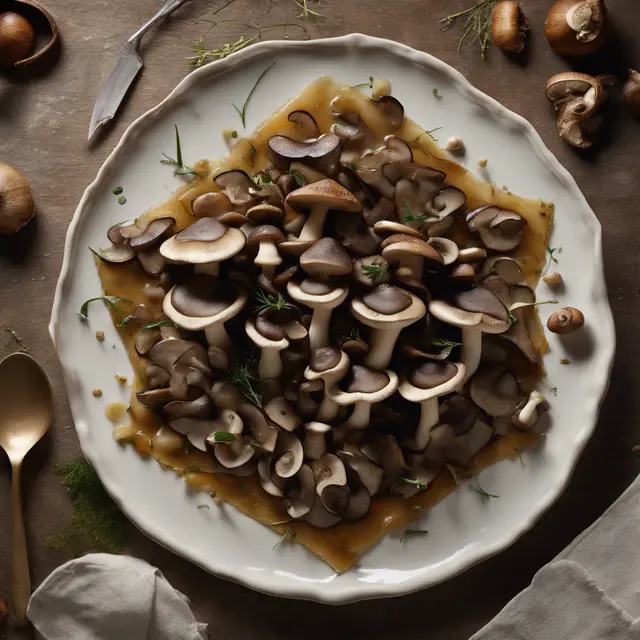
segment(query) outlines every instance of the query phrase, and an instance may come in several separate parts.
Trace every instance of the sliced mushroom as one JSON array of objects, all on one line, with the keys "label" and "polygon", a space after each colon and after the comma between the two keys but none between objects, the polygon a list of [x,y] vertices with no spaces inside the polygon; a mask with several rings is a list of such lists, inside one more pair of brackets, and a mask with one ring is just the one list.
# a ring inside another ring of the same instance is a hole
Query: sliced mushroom
[{"label": "sliced mushroom", "polygon": [[391,163],[410,163],[413,158],[411,147],[402,139],[393,135],[389,135],[384,138],[384,144],[372,151],[367,151],[356,161],[355,168],[356,173],[361,180],[377,190],[381,195],[390,200],[394,200],[395,194],[395,187],[383,173],[382,167]]},{"label": "sliced mushroom", "polygon": [[297,437],[287,431],[280,431],[273,456],[273,468],[277,476],[281,478],[290,478],[296,475],[302,466],[304,455],[302,445]]},{"label": "sliced mushroom", "polygon": [[244,422],[250,426],[252,436],[262,449],[269,452],[274,452],[278,434],[278,430],[276,426],[269,423],[260,409],[254,405],[244,402],[237,407],[237,412]]},{"label": "sliced mushroom", "polygon": [[256,197],[251,193],[255,188],[255,184],[248,174],[240,170],[235,169],[218,174],[214,179],[215,184],[222,189],[223,192],[233,206],[234,211],[245,214],[249,208],[256,204]]},{"label": "sliced mushroom", "polygon": [[289,113],[288,118],[289,122],[296,124],[301,132],[302,136],[306,139],[315,138],[319,137],[321,132],[313,116],[308,111],[300,110],[296,110]]},{"label": "sliced mushroom", "polygon": [[331,133],[322,135],[317,138],[303,141],[298,141],[283,135],[275,135],[270,137],[267,142],[270,153],[278,166],[282,168],[288,168],[291,160],[301,160],[316,161],[331,156],[333,161],[331,165],[337,165],[339,156],[340,140],[336,135]]},{"label": "sliced mushroom", "polygon": [[473,456],[477,453],[489,442],[493,435],[493,429],[480,420],[477,420],[474,425],[467,433],[458,436],[447,446],[447,459],[461,466],[467,466],[471,463]]},{"label": "sliced mushroom", "polygon": [[515,212],[506,210],[494,205],[488,205],[470,212],[467,216],[467,223],[470,231],[478,233],[483,243],[488,249],[504,252],[513,250],[520,244],[524,230],[525,222],[523,218]]}]

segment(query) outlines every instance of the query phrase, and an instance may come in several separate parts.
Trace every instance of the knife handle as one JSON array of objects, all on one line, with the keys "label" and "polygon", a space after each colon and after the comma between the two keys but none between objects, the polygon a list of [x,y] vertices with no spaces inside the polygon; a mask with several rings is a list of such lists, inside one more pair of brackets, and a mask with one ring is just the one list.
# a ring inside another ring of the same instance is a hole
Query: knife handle
[{"label": "knife handle", "polygon": [[190,0],[166,0],[166,2],[158,12],[133,35],[129,38],[128,43],[132,44],[135,50],[138,51],[143,37],[148,30],[184,4]]}]

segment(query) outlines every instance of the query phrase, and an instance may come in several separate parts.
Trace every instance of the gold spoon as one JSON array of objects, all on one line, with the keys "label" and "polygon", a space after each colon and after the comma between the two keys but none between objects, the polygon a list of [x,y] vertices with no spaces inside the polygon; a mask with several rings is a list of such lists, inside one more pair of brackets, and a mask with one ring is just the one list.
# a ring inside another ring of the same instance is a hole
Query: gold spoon
[{"label": "gold spoon", "polygon": [[8,455],[12,466],[12,565],[11,570],[13,611],[18,625],[27,624],[26,611],[31,592],[30,579],[21,495],[21,465],[27,453],[45,434],[52,420],[53,408],[53,400],[50,384],[44,371],[37,361],[25,353],[15,353],[0,361],[0,445]]}]

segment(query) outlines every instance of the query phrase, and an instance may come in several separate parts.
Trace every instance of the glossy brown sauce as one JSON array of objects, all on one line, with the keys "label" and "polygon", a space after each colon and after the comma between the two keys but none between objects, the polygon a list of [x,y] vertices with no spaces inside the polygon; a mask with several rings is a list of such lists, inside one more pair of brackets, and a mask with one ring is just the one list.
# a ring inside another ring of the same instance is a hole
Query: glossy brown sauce
[{"label": "glossy brown sauce", "polygon": [[[141,455],[152,457],[164,466],[184,475],[188,484],[196,490],[215,493],[217,498],[231,504],[240,511],[282,533],[289,527],[296,540],[322,558],[337,572],[343,572],[355,564],[360,554],[374,546],[389,530],[404,528],[422,513],[454,490],[457,484],[449,471],[444,470],[427,490],[409,499],[395,497],[374,499],[370,513],[356,524],[341,524],[331,529],[319,530],[304,523],[287,523],[288,517],[280,501],[263,491],[256,476],[243,478],[213,474],[211,460],[205,453],[192,449],[185,453],[183,437],[162,429],[158,416],[137,404],[135,390],[143,387],[147,361],[138,355],[134,345],[139,328],[132,324],[118,329],[136,374],[130,409],[123,424],[118,415],[114,437],[133,444]],[[208,177],[180,187],[167,202],[146,212],[141,218],[174,217],[180,230],[195,221],[190,212],[191,202],[200,194],[217,190],[211,177],[226,169],[239,168],[250,174],[263,170],[269,163],[265,152],[266,142],[271,135],[281,134],[300,139],[296,126],[287,120],[288,113],[297,109],[306,110],[313,115],[322,132],[327,132],[333,121],[330,101],[338,95],[337,105],[341,110],[358,112],[379,141],[390,132],[379,112],[359,90],[335,84],[330,78],[323,77],[310,85],[258,128],[253,137],[239,139],[228,157],[216,162],[201,160],[193,165],[197,171],[207,172]],[[395,133],[412,145],[415,161],[445,171],[446,182],[463,190],[467,197],[467,207],[472,208],[486,204],[495,204],[517,212],[528,222],[523,241],[513,255],[523,268],[526,284],[535,287],[546,259],[546,248],[553,218],[553,206],[542,201],[522,198],[479,180],[461,166],[448,159],[442,149],[415,123],[407,119],[401,129]],[[160,316],[160,305],[151,305],[143,292],[144,284],[157,282],[145,275],[136,264],[112,265],[100,261],[98,267],[105,294],[119,296],[145,306]],[[498,438],[476,455],[470,469],[459,470],[462,475],[472,475],[504,458],[512,458],[535,443],[539,436],[528,432],[516,431]],[[548,347],[537,313],[532,312],[527,323],[530,335],[538,352],[543,354]],[[518,372],[525,381],[525,386],[533,386],[541,374],[541,369],[521,366]],[[466,231],[466,225],[459,225],[453,237],[459,242]],[[111,310],[115,323],[123,316],[121,312]],[[258,149],[252,162],[250,153],[251,143]]]}]

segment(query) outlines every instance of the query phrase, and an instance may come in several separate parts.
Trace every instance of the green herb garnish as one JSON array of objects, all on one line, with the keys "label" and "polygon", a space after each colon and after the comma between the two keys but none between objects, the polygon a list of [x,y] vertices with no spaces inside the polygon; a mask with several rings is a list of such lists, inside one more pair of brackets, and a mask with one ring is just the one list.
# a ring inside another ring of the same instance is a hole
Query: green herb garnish
[{"label": "green herb garnish", "polygon": [[166,326],[170,326],[174,327],[176,326],[174,322],[170,320],[162,320],[160,321],[152,322],[145,325],[141,328],[141,332],[149,329]]},{"label": "green herb garnish", "polygon": [[561,252],[562,248],[552,248],[547,245],[546,248],[549,258],[549,260],[542,274],[544,276],[548,271],[552,263],[558,263],[558,259],[553,255],[557,252]]},{"label": "green herb garnish", "polygon": [[116,296],[100,296],[98,297],[92,298],[85,301],[82,305],[80,309],[79,314],[81,318],[86,320],[88,317],[88,307],[90,303],[96,301],[101,300],[109,307],[119,312],[118,304],[122,302],[128,303],[132,304],[132,301],[125,298],[120,297]]},{"label": "green herb garnish", "polygon": [[306,183],[304,176],[296,170],[286,170],[282,173],[293,176],[295,182],[298,187],[303,187]]},{"label": "green herb garnish", "polygon": [[71,521],[59,533],[47,540],[47,547],[64,550],[72,557],[79,557],[88,553],[105,553],[118,554],[122,551],[130,530],[126,517],[105,491],[96,472],[83,457],[60,464],[55,467],[55,474],[61,476],[62,485],[67,488],[72,507]]},{"label": "green herb garnish", "polygon": [[437,219],[437,216],[423,215],[415,216],[412,211],[409,204],[407,199],[405,197],[404,202],[404,206],[407,212],[407,214],[402,220],[403,223],[412,222],[412,221],[419,222],[426,222],[431,219]]},{"label": "green herb garnish", "polygon": [[219,60],[225,58],[230,55],[245,48],[261,36],[259,33],[249,38],[242,36],[236,41],[232,43],[225,44],[221,47],[216,49],[206,49],[204,42],[202,38],[194,43],[193,50],[196,55],[188,57],[187,60],[196,67],[200,67],[206,64],[210,59]]},{"label": "green herb garnish", "polygon": [[424,482],[419,479],[413,479],[405,477],[402,477],[399,479],[409,484],[415,485],[418,489],[420,491],[424,490],[428,487],[427,486]]},{"label": "green herb garnish", "polygon": [[484,498],[499,498],[499,495],[489,493],[484,490],[479,484],[477,477],[473,478],[477,486],[469,485],[469,487]]},{"label": "green herb garnish", "polygon": [[379,284],[385,277],[388,273],[390,267],[388,263],[375,263],[368,265],[361,265],[361,268],[365,275],[370,279],[373,284]]},{"label": "green herb garnish", "polygon": [[257,151],[257,148],[252,144],[254,143],[250,143],[250,161],[252,165],[254,164]]},{"label": "green herb garnish", "polygon": [[120,205],[124,205],[127,201],[127,199],[125,196],[122,196],[118,197],[118,202]]},{"label": "green herb garnish", "polygon": [[221,431],[217,431],[212,434],[213,441],[217,443],[224,443],[233,442],[236,440],[236,436],[232,433]]},{"label": "green herb garnish", "polygon": [[491,41],[492,17],[493,9],[498,0],[481,0],[480,2],[466,9],[448,16],[440,20],[443,25],[443,31],[448,29],[460,18],[466,16],[466,20],[463,27],[463,32],[457,47],[458,52],[468,39],[467,49],[477,42],[480,47],[481,56],[484,60]]},{"label": "green herb garnish", "polygon": [[523,468],[527,468],[522,455],[523,451],[523,449],[518,445],[514,447],[517,452],[517,456]]},{"label": "green herb garnish", "polygon": [[352,85],[351,88],[355,88],[366,87],[373,88],[373,78],[371,75],[369,78],[369,82],[365,83],[355,84],[357,85]]},{"label": "green herb garnish", "polygon": [[174,167],[174,175],[194,175],[202,178],[204,176],[192,168],[184,164],[182,154],[180,138],[177,125],[174,124],[176,136],[176,158],[174,159],[163,153],[165,159],[160,161],[162,164],[169,165]]},{"label": "green herb garnish", "polygon": [[433,95],[438,99],[442,99],[442,95],[439,92],[438,88],[433,88],[432,91]]},{"label": "green herb garnish", "polygon": [[281,310],[288,306],[288,304],[284,297],[279,293],[275,296],[267,293],[261,289],[256,294],[256,303],[254,306],[255,311],[258,312],[272,308],[277,310]]},{"label": "green herb garnish", "polygon": [[202,472],[200,467],[199,466],[194,464],[189,466],[182,471],[183,475],[185,475],[189,473],[200,473]]},{"label": "green herb garnish", "polygon": [[273,62],[262,72],[258,78],[249,92],[241,108],[240,108],[234,104],[232,105],[237,112],[240,117],[243,127],[246,128],[246,109],[251,98],[256,89],[260,82],[266,74],[277,62]]},{"label": "green herb garnish", "polygon": [[196,507],[199,509],[210,509],[210,506],[206,504],[200,504]]},{"label": "green herb garnish", "polygon": [[288,535],[291,539],[295,538],[296,534],[295,532],[291,531],[291,529],[287,528],[279,539],[274,545],[271,550],[275,550],[285,539]]},{"label": "green herb garnish", "polygon": [[[249,361],[235,366],[231,369],[230,373],[231,381],[246,398],[258,407],[262,407],[262,380],[253,373],[257,363],[254,359],[250,359]],[[258,447],[258,443],[252,443],[251,446]]]},{"label": "green herb garnish", "polygon": [[510,326],[510,327],[517,323],[517,318],[509,309],[508,311],[508,315]]},{"label": "green herb garnish", "polygon": [[303,11],[298,15],[299,18],[303,18],[308,20],[313,19],[317,21],[320,17],[321,18],[327,17],[322,14],[309,8],[309,0],[294,0],[295,4]]},{"label": "green herb garnish", "polygon": [[400,543],[404,543],[405,539],[408,537],[413,536],[428,535],[428,530],[409,529],[405,529],[401,534],[399,539]]},{"label": "green herb garnish", "polygon": [[123,188],[120,186],[117,186],[111,190],[114,195],[119,195],[123,193]]},{"label": "green herb garnish", "polygon": [[273,183],[269,175],[264,172],[261,172],[254,174],[253,179],[254,183],[261,189],[268,186],[272,185]]},{"label": "green herb garnish", "polygon": [[451,353],[453,349],[457,347],[462,346],[462,343],[448,340],[449,339],[436,338],[430,343],[434,346],[439,346],[444,348],[440,353],[439,356],[444,359],[448,357]]},{"label": "green herb garnish", "polygon": [[439,140],[432,133],[439,130],[443,128],[441,127],[436,127],[432,129],[424,131],[411,141],[411,146],[419,145],[419,139],[426,135],[430,137],[435,143]]}]

